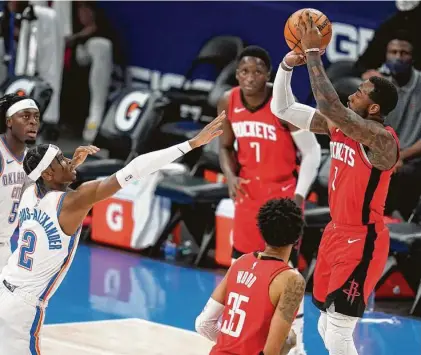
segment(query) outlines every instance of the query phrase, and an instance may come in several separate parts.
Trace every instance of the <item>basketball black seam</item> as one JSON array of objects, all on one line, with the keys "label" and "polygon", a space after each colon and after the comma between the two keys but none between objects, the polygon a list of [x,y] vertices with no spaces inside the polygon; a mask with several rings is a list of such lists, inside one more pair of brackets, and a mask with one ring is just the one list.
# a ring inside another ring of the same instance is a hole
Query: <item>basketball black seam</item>
[{"label": "basketball black seam", "polygon": [[288,30],[289,30],[291,35],[293,36],[296,41],[301,41],[296,37],[295,36],[290,28],[290,24],[288,19],[287,23],[288,25]]},{"label": "basketball black seam", "polygon": [[321,14],[314,22],[316,25],[317,27],[317,21],[324,15],[322,12]]}]

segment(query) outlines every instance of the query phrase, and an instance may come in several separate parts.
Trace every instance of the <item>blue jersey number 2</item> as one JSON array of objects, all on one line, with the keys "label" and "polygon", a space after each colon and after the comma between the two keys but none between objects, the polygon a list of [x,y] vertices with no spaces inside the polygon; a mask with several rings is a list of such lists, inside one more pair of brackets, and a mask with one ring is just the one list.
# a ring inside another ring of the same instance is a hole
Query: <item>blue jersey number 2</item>
[{"label": "blue jersey number 2", "polygon": [[22,237],[22,244],[20,248],[18,263],[18,266],[28,270],[31,271],[32,269],[33,262],[33,258],[32,258],[27,255],[33,254],[35,250],[36,242],[37,238],[33,231],[25,231]]}]

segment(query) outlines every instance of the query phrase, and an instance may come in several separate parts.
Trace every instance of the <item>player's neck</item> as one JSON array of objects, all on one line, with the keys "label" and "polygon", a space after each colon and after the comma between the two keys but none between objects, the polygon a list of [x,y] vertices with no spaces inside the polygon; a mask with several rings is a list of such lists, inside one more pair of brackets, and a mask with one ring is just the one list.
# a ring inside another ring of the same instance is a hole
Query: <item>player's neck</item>
[{"label": "player's neck", "polygon": [[9,128],[4,135],[4,137],[6,144],[8,148],[11,152],[14,155],[18,157],[22,156],[26,148],[26,144],[18,140],[14,137],[13,136]]},{"label": "player's neck", "polygon": [[42,184],[43,196],[44,194],[50,191],[66,191],[67,189],[67,185],[62,184],[50,183],[45,183],[45,180],[43,186]]},{"label": "player's neck", "polygon": [[266,85],[264,89],[261,91],[252,95],[248,95],[248,96],[243,93],[242,92],[242,97],[248,107],[252,109],[260,106],[267,100],[269,93],[269,89],[267,85]]},{"label": "player's neck", "polygon": [[286,262],[289,260],[292,248],[291,244],[290,246],[278,247],[274,247],[266,246],[265,250],[261,253],[261,254],[266,256],[278,258],[283,260]]}]

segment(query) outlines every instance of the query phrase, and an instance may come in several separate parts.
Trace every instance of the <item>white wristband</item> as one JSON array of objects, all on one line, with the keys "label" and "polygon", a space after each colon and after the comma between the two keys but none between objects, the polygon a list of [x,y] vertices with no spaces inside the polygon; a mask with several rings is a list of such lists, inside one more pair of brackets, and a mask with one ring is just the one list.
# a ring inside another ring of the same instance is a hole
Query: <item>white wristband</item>
[{"label": "white wristband", "polygon": [[288,65],[285,61],[284,59],[282,62],[282,63],[287,69],[292,70],[295,68],[293,67]]},{"label": "white wristband", "polygon": [[310,49],[306,49],[305,52],[305,53],[314,52],[319,52],[321,51],[320,48],[308,48]]}]

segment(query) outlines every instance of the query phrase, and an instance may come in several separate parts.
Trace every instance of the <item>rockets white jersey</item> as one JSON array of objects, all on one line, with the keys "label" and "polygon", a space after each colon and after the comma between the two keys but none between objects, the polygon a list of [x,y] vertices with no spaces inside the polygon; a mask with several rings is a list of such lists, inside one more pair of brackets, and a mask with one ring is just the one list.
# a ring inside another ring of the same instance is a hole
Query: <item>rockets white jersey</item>
[{"label": "rockets white jersey", "polygon": [[13,233],[17,226],[18,220],[18,208],[22,187],[26,179],[26,175],[23,169],[23,156],[19,158],[14,156],[8,148],[3,135],[0,135],[0,174],[1,178],[0,187],[0,242],[4,242],[9,241]]},{"label": "rockets white jersey", "polygon": [[44,197],[39,197],[38,187],[34,183],[23,192],[19,208],[19,234],[18,247],[9,259],[7,264],[2,271],[2,275],[6,281],[22,290],[34,295],[43,300],[48,300],[54,293],[60,285],[72,263],[79,240],[81,226],[73,236],[69,236],[63,232],[59,224],[58,219],[66,192],[54,191],[48,192]]}]

